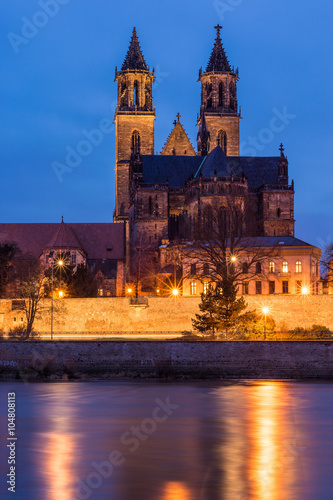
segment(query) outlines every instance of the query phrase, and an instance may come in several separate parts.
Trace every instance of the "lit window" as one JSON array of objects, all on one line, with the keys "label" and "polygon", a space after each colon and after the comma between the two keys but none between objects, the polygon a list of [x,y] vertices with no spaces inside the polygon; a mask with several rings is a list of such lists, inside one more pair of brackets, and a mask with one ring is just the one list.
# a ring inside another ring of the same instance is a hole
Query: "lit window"
[{"label": "lit window", "polygon": [[289,269],[288,262],[284,261],[282,265],[282,272],[284,273],[288,273],[289,271]]},{"label": "lit window", "polygon": [[269,264],[269,273],[275,273],[275,264],[272,260]]},{"label": "lit window", "polygon": [[190,291],[191,295],[196,295],[197,293],[197,283],[198,282],[194,281],[192,283],[191,281],[190,287]]},{"label": "lit window", "polygon": [[297,261],[296,264],[296,273],[302,273],[302,265],[301,261]]},{"label": "lit window", "polygon": [[203,293],[206,294],[207,294],[207,293],[209,290],[209,282],[204,282],[203,285]]},{"label": "lit window", "polygon": [[101,296],[103,296],[103,289],[98,289],[98,294]]}]

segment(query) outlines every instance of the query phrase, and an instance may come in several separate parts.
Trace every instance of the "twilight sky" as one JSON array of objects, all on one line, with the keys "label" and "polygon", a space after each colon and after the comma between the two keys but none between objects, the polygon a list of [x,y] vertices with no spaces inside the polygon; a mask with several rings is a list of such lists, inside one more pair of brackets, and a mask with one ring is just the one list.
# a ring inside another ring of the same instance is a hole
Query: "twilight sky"
[{"label": "twilight sky", "polygon": [[[69,150],[75,149],[90,131],[99,127],[102,120],[108,119],[113,122],[116,93],[114,78],[115,65],[120,68],[127,51],[133,26],[136,26],[143,53],[148,64],[155,68],[156,80],[153,91],[156,114],[155,150],[160,152],[170,131],[177,112],[181,112],[181,120],[194,146],[196,137],[196,118],[200,103],[200,86],[197,81],[199,67],[206,67],[215,39],[214,25],[222,24],[222,40],[231,65],[239,68],[238,101],[242,108],[241,137],[241,155],[276,156],[282,141],[288,158],[290,178],[295,180],[295,202],[296,236],[320,247],[333,238],[333,198],[332,147],[332,86],[333,74],[331,61],[333,6],[331,0],[180,0],[157,1],[151,0],[118,2],[114,0],[15,0],[1,3],[0,31],[2,56],[0,62],[1,73],[0,88],[2,119],[0,123],[1,149],[0,156],[1,173],[0,222],[60,222],[63,214],[65,222],[111,222],[114,206],[114,180],[115,140],[113,125],[71,171],[56,175],[53,167],[56,162],[66,165],[65,159]],[[277,132],[271,120],[280,113],[284,116]]]}]

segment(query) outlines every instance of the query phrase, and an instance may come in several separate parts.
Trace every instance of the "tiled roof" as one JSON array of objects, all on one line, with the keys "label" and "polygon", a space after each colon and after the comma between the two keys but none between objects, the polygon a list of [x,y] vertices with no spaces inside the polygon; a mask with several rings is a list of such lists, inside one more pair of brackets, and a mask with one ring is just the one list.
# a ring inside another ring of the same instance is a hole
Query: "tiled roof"
[{"label": "tiled roof", "polygon": [[[290,247],[299,247],[318,248],[310,244],[303,241],[292,236],[265,236],[261,237],[245,237],[240,240],[239,248],[244,248],[269,247],[274,247],[280,249]],[[188,246],[195,246],[196,244],[188,241]],[[227,247],[229,244],[227,242]]]},{"label": "tiled roof", "polygon": [[[81,249],[85,251],[88,259],[125,259],[124,226],[122,223],[65,223],[75,234],[81,246]],[[35,257],[39,257],[42,253],[43,249],[50,248],[49,245],[59,228],[59,223],[0,223],[0,243],[6,242],[11,243],[15,242],[20,249],[25,254],[30,254]]]},{"label": "tiled roof", "polygon": [[183,187],[191,175],[194,175],[199,168],[204,158],[200,156],[188,156],[166,155],[143,155],[142,157],[143,165],[142,163],[143,182],[154,184],[165,183],[168,179],[169,186],[176,187]]},{"label": "tiled roof", "polygon": [[205,159],[201,166],[200,171],[197,173],[196,178],[200,173],[204,177],[213,177],[215,174],[219,176],[230,176],[231,168],[228,163],[227,158],[221,147],[217,145]]},{"label": "tiled roof", "polygon": [[132,36],[129,48],[122,66],[122,71],[129,69],[130,70],[148,70],[148,67],[146,63],[140,47],[135,26],[133,29]]},{"label": "tiled roof", "polygon": [[62,221],[59,225],[53,237],[50,242],[46,246],[46,248],[50,248],[55,249],[59,248],[76,249],[82,249],[82,246],[78,240],[73,230],[70,225],[66,224]]}]

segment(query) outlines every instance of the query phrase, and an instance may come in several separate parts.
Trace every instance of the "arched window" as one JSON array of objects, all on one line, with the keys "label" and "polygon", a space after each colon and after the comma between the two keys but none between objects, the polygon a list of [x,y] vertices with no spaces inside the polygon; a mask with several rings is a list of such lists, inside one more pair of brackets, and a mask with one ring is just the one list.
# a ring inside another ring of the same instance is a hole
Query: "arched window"
[{"label": "arched window", "polygon": [[269,273],[275,273],[275,264],[272,260],[269,264]]},{"label": "arched window", "polygon": [[134,131],[132,135],[132,149],[134,154],[139,153],[140,153],[140,135],[138,131]]},{"label": "arched window", "polygon": [[207,101],[207,108],[212,108],[212,85],[211,83],[207,83],[206,85]]},{"label": "arched window", "polygon": [[230,103],[230,109],[235,110],[236,110],[236,86],[234,82],[231,82],[229,87]]},{"label": "arched window", "polygon": [[296,264],[296,273],[302,273],[302,265],[301,261],[297,261]]},{"label": "arched window", "polygon": [[190,294],[192,295],[196,295],[197,293],[197,283],[196,281],[192,281],[190,284]]},{"label": "arched window", "polygon": [[223,82],[220,82],[219,87],[219,107],[223,107],[223,101],[224,91],[224,87]]},{"label": "arched window", "polygon": [[256,264],[256,274],[261,274],[262,270],[262,267],[260,262],[259,262],[257,263]]},{"label": "arched window", "polygon": [[224,130],[220,130],[218,133],[218,142],[225,154],[227,154],[227,135],[225,131]]},{"label": "arched window", "polygon": [[282,265],[282,272],[284,273],[288,273],[289,271],[289,267],[288,262],[284,261]]},{"label": "arched window", "polygon": [[139,96],[138,87],[138,83],[136,80],[134,83],[134,104],[135,106],[139,106]]},{"label": "arched window", "polygon": [[146,84],[145,89],[145,105],[147,109],[151,109],[152,107],[151,90],[151,86],[148,84]]},{"label": "arched window", "polygon": [[121,88],[120,103],[121,107],[127,106],[127,86],[125,81],[121,86]]}]

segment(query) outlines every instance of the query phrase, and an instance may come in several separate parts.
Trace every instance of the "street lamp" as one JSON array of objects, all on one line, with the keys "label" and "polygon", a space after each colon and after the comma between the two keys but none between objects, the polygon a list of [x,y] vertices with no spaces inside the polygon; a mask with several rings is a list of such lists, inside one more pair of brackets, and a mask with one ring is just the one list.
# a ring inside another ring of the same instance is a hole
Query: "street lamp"
[{"label": "street lamp", "polygon": [[269,307],[266,306],[262,308],[262,311],[264,315],[264,339],[266,342],[266,332],[267,318],[267,314],[269,314]]},{"label": "street lamp", "polygon": [[179,290],[176,288],[175,287],[172,291],[173,296],[175,296],[175,297],[179,295]]},{"label": "street lamp", "polygon": [[[54,277],[53,271],[55,262],[54,258],[52,261],[51,272],[51,340],[53,340],[53,313],[54,309],[53,296],[54,291],[53,286],[54,285],[53,280],[53,275]],[[62,267],[64,264],[63,260],[60,260],[56,262],[58,266]]]},{"label": "street lamp", "polygon": [[228,256],[226,260],[227,267],[226,265],[227,271],[227,279],[229,276],[229,259],[232,264],[236,262],[237,261],[237,257],[234,255],[232,255],[228,260]]}]

